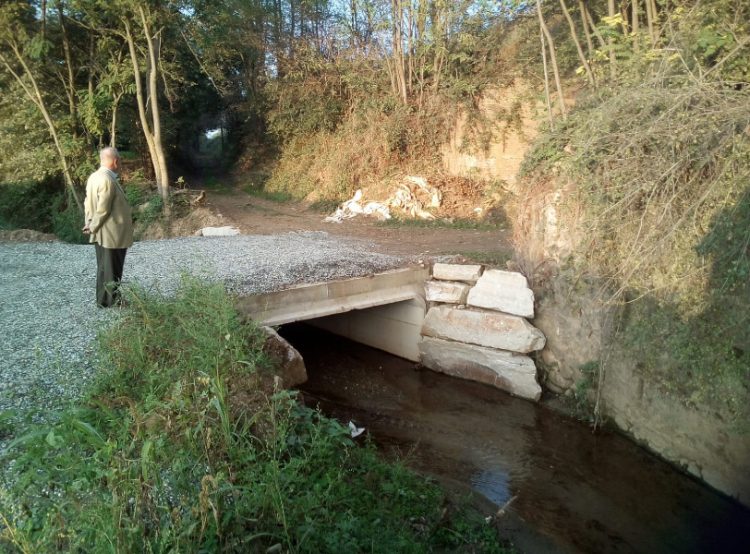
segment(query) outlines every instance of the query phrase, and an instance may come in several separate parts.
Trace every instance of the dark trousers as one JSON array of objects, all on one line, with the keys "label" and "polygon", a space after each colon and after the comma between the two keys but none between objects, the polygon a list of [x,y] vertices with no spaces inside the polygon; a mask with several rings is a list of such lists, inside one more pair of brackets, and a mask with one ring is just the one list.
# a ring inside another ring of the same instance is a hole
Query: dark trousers
[{"label": "dark trousers", "polygon": [[95,244],[97,265],[96,300],[99,307],[108,307],[119,304],[121,300],[120,293],[120,284],[122,277],[125,258],[127,249],[111,249]]}]

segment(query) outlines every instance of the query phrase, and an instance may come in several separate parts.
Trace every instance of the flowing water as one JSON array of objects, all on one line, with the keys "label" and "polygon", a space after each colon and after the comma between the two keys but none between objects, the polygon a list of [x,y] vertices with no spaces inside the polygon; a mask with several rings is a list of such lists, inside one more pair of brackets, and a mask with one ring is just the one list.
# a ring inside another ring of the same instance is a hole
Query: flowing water
[{"label": "flowing water", "polygon": [[431,475],[456,492],[470,488],[481,494],[478,504],[488,516],[507,504],[505,514],[495,519],[503,534],[510,537],[521,552],[652,553],[750,553],[750,511],[657,458],[617,433],[601,430],[595,433],[586,425],[537,404],[515,398],[492,388],[418,368],[416,364],[301,324],[283,327],[282,334],[302,353],[310,380],[301,388],[307,402],[346,424],[350,420],[366,428],[370,436],[386,453],[404,456],[415,470]]}]

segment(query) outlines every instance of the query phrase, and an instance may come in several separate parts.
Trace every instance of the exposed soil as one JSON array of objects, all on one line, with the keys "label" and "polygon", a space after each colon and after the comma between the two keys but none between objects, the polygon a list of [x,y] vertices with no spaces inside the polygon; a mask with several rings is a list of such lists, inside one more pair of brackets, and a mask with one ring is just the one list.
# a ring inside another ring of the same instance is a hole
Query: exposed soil
[{"label": "exposed soil", "polygon": [[358,217],[338,223],[323,222],[327,214],[312,210],[307,204],[300,202],[277,202],[250,195],[236,187],[227,187],[217,190],[207,190],[206,205],[223,216],[224,224],[236,226],[244,234],[274,234],[300,230],[311,231],[323,231],[333,235],[359,238],[370,241],[381,251],[389,254],[434,256],[456,254],[468,257],[480,253],[497,258],[506,257],[511,250],[509,242],[510,232],[501,228],[485,230],[413,225],[408,223],[392,225],[386,225],[366,216]]}]

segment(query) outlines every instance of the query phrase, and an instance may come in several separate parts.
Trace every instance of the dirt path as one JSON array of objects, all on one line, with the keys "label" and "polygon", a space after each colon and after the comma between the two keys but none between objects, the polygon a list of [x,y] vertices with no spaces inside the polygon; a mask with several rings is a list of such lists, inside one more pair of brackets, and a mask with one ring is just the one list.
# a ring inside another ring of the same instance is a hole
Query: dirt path
[{"label": "dirt path", "polygon": [[438,255],[455,254],[490,263],[499,263],[508,258],[511,250],[508,231],[503,229],[483,230],[425,227],[410,225],[385,225],[367,217],[359,217],[339,223],[327,223],[323,221],[326,215],[309,209],[305,204],[298,202],[277,202],[250,195],[235,187],[227,187],[216,190],[207,190],[207,206],[219,213],[231,224],[240,229],[243,234],[274,234],[293,231],[323,231],[335,236],[353,237],[367,240],[375,244],[381,252],[391,254],[434,256]]}]

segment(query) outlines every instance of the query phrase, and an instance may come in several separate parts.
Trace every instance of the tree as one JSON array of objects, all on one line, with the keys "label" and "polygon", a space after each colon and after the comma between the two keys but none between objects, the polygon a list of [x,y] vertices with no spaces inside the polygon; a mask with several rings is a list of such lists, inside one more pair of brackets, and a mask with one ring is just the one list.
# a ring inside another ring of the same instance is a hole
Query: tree
[{"label": "tree", "polygon": [[[153,12],[146,6],[136,3],[132,20],[126,13],[121,19],[132,65],[135,84],[137,106],[142,130],[147,143],[155,175],[157,187],[163,199],[164,212],[169,213],[169,174],[162,139],[162,128],[158,85],[160,74],[161,28],[154,30],[154,24],[158,25]],[[145,95],[142,81],[140,63],[136,42],[136,32],[140,32],[141,38],[145,39],[147,83]]]},{"label": "tree", "polygon": [[[44,64],[44,54],[49,45],[42,34],[37,32],[37,23],[32,14],[33,7],[24,2],[12,2],[0,7],[0,65],[17,83],[42,116],[46,124],[58,158],[58,161],[68,192],[81,212],[82,205],[65,148],[59,130],[59,126],[52,114],[50,98],[40,83],[44,76],[42,68]],[[66,64],[72,61],[66,57]]]}]

